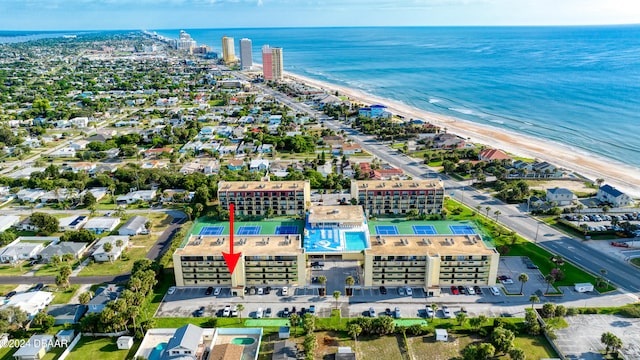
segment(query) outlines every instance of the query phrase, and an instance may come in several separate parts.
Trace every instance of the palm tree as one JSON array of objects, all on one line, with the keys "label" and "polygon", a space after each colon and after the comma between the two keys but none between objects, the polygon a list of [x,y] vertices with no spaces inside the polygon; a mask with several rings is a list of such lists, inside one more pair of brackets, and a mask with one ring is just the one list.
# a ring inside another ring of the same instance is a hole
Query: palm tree
[{"label": "palm tree", "polygon": [[520,295],[521,294],[523,294],[523,289],[524,285],[529,279],[528,275],[525,273],[521,273],[518,278],[518,279],[521,283]]},{"label": "palm tree", "polygon": [[501,211],[500,210],[496,210],[494,213],[495,217],[495,221],[498,222],[498,218],[501,213]]},{"label": "palm tree", "polygon": [[360,334],[362,331],[362,330],[361,326],[356,323],[351,323],[347,326],[347,330],[350,336],[351,336],[354,338],[356,345],[357,343],[357,338]]},{"label": "palm tree", "polygon": [[432,319],[436,318],[435,317],[435,315],[438,309],[438,305],[434,303],[432,303],[431,306],[432,311],[433,311],[432,315]]},{"label": "palm tree", "polygon": [[602,178],[597,178],[596,181],[596,185],[597,183],[598,187],[601,187],[605,180]]},{"label": "palm tree", "polygon": [[486,216],[488,219],[488,214],[491,209],[491,208],[490,206],[486,206],[485,208],[486,212]]},{"label": "palm tree", "polygon": [[333,292],[333,296],[336,301],[336,311],[338,308],[338,301],[341,295],[341,292],[336,290],[336,291]]},{"label": "palm tree", "polygon": [[351,287],[355,284],[355,280],[352,276],[348,276],[345,280],[346,285],[348,286],[346,294],[349,295],[352,293],[352,289]]},{"label": "palm tree", "polygon": [[544,279],[547,284],[547,288],[545,292],[546,293],[548,293],[550,285],[554,282],[555,282],[555,278],[552,275],[548,274],[550,275],[546,275]]},{"label": "palm tree", "polygon": [[296,329],[300,321],[300,317],[299,315],[295,313],[291,313],[289,317],[289,320],[291,325],[294,329],[294,338],[296,337],[296,333],[297,333]]},{"label": "palm tree", "polygon": [[327,281],[327,280],[326,276],[322,275],[318,277],[318,281],[322,286],[322,296],[326,296],[326,290],[325,285]]},{"label": "palm tree", "polygon": [[188,206],[186,207],[185,207],[184,211],[187,216],[189,220],[190,221],[191,221],[191,217],[193,213],[193,208],[189,206]]},{"label": "palm tree", "polygon": [[467,319],[467,314],[461,311],[460,311],[456,314],[456,318],[460,326],[462,326],[465,322]]},{"label": "palm tree", "polygon": [[603,268],[601,269],[600,270],[601,275],[598,279],[597,286],[600,287],[602,286],[602,282],[604,281],[604,277],[607,273],[607,270]]},{"label": "palm tree", "polygon": [[242,304],[238,304],[237,303],[236,308],[239,314],[238,322],[241,322],[242,313],[244,309],[244,305]]},{"label": "palm tree", "polygon": [[529,297],[529,302],[531,302],[532,306],[532,310],[534,306],[534,303],[540,302],[540,298],[536,295],[534,294]]}]

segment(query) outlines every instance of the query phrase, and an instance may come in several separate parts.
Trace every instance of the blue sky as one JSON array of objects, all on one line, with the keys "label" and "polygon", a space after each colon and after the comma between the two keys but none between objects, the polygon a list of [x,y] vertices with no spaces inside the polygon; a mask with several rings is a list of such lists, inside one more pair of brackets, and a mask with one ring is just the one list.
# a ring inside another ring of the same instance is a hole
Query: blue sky
[{"label": "blue sky", "polygon": [[161,29],[188,28],[283,27],[316,26],[406,26],[473,25],[560,25],[640,23],[640,7],[637,0],[0,0],[0,30]]}]

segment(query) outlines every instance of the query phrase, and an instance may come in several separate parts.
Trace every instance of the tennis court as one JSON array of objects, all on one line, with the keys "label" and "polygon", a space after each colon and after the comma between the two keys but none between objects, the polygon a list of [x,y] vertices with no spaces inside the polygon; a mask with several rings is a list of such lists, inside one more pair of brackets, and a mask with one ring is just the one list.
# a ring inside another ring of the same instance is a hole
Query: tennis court
[{"label": "tennis court", "polygon": [[397,227],[393,225],[377,225],[379,226],[375,226],[376,230],[376,234],[381,235],[398,235],[399,233]]},{"label": "tennis court", "polygon": [[248,319],[244,321],[244,326],[249,327],[271,327],[290,326],[290,323],[288,319]]},{"label": "tennis court", "polygon": [[214,235],[221,235],[224,229],[224,227],[220,226],[205,226],[200,229],[198,235],[203,235],[207,236]]},{"label": "tennis court", "polygon": [[468,225],[449,225],[449,227],[452,233],[456,235],[471,235],[476,234],[476,233],[472,227]]},{"label": "tennis court", "polygon": [[261,227],[259,226],[240,226],[237,231],[237,235],[256,235],[260,234]]},{"label": "tennis court", "polygon": [[294,234],[298,234],[299,231],[297,226],[277,226],[276,225],[275,234],[282,235]]},{"label": "tennis court", "polygon": [[433,235],[437,234],[437,232],[434,226],[430,225],[414,225],[412,226],[414,234],[421,235]]}]

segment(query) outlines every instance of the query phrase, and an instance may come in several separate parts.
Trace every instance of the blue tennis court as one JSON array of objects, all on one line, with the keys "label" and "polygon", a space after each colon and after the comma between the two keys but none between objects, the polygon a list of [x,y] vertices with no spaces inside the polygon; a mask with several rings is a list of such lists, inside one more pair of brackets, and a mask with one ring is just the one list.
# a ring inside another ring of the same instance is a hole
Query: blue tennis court
[{"label": "blue tennis court", "polygon": [[377,225],[375,226],[376,230],[376,234],[381,235],[398,235],[399,233],[397,227],[394,225]]},{"label": "blue tennis court", "polygon": [[412,226],[414,233],[414,234],[421,235],[434,235],[438,234],[434,226],[430,225],[416,225]]},{"label": "blue tennis court", "polygon": [[262,228],[259,226],[240,226],[237,231],[237,235],[256,235],[260,234],[260,230]]},{"label": "blue tennis court", "polygon": [[296,226],[277,226],[275,232],[275,234],[279,234],[277,235],[284,234],[282,235],[289,234],[298,234],[298,227]]},{"label": "blue tennis court", "polygon": [[469,235],[476,234],[476,233],[473,228],[473,227],[466,225],[449,225],[449,227],[452,233],[456,235]]},{"label": "blue tennis court", "polygon": [[212,235],[221,235],[224,229],[224,227],[220,226],[205,226],[200,230],[199,235],[203,235],[207,236]]}]

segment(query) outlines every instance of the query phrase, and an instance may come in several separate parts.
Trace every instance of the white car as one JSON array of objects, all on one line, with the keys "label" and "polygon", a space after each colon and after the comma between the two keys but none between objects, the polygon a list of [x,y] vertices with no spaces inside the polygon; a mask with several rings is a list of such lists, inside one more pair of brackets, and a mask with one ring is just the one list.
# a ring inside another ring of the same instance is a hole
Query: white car
[{"label": "white car", "polygon": [[220,295],[221,291],[221,288],[218,287],[214,289],[213,295],[216,296]]},{"label": "white car", "polygon": [[497,286],[493,286],[491,287],[490,288],[491,293],[495,296],[500,296],[501,293]]},{"label": "white car", "polygon": [[170,295],[171,295],[175,293],[176,289],[176,287],[174,286],[172,286],[168,289],[167,294]]},{"label": "white car", "polygon": [[474,288],[470,286],[468,287],[467,288],[467,294],[470,295],[474,295],[476,294],[474,289],[472,289]]},{"label": "white car", "polygon": [[256,312],[255,317],[257,319],[259,319],[263,317],[263,310],[262,308],[258,308]]},{"label": "white car", "polygon": [[260,288],[257,289],[257,295],[263,295],[264,293],[264,289],[260,287]]},{"label": "white car", "polygon": [[288,295],[288,287],[283,287],[281,290],[281,295],[284,296]]},{"label": "white car", "polygon": [[372,307],[370,307],[369,310],[369,316],[372,317],[376,317],[376,312],[374,308]]},{"label": "white car", "polygon": [[411,287],[407,287],[406,290],[406,295],[408,296],[412,296],[412,289]]},{"label": "white car", "polygon": [[452,316],[450,311],[448,307],[447,306],[443,306],[442,309],[444,317],[445,318],[451,318]]},{"label": "white car", "polygon": [[434,314],[434,312],[430,305],[427,304],[426,307],[426,312],[427,318],[432,318]]},{"label": "white car", "polygon": [[233,309],[231,311],[230,316],[233,317],[237,317],[238,315],[237,305],[235,305]]},{"label": "white car", "polygon": [[223,317],[229,317],[231,314],[231,309],[230,305],[228,305],[224,307],[223,312]]}]

